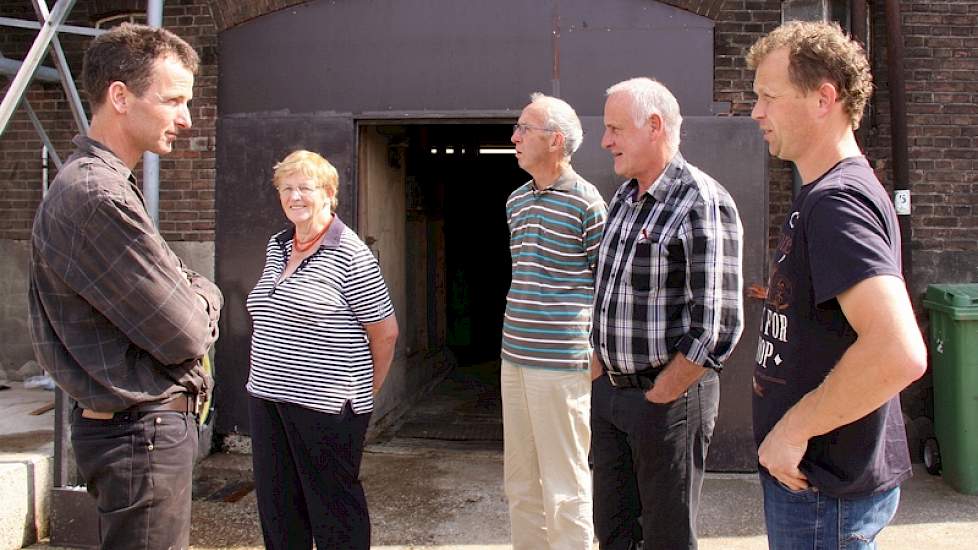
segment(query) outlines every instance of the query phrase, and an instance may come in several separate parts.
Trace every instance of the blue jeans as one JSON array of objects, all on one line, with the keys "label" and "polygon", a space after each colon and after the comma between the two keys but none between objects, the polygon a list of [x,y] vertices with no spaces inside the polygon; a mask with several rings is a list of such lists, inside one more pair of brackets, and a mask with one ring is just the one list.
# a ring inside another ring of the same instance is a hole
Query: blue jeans
[{"label": "blue jeans", "polygon": [[862,498],[852,499],[843,499],[827,496],[812,488],[798,492],[791,491],[763,470],[760,474],[763,489],[765,518],[769,545],[772,550],[876,549],[875,538],[893,518],[899,503],[900,487]]}]

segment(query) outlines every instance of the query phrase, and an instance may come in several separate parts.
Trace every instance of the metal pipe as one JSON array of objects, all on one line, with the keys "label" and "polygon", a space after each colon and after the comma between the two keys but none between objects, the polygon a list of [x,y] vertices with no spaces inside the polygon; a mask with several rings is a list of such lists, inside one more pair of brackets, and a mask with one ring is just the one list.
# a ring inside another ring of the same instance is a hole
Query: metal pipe
[{"label": "metal pipe", "polygon": [[62,165],[60,158],[59,158],[53,145],[43,127],[39,119],[27,100],[28,99],[23,99],[22,106],[35,129],[44,146],[47,148],[57,168],[60,169]]},{"label": "metal pipe", "polygon": [[[56,33],[51,39],[52,57],[60,77],[60,81],[79,132],[85,136],[88,132],[88,120],[81,100],[58,37]],[[49,16],[46,0],[32,0],[39,20],[47,20]]]},{"label": "metal pipe", "polygon": [[850,7],[850,35],[868,50],[867,27],[867,9],[866,0],[851,0]]},{"label": "metal pipe", "polygon": [[[57,70],[53,68],[45,66],[39,66],[35,71],[34,79],[49,83],[60,82],[60,78]],[[7,58],[0,56],[0,74],[13,76],[17,74],[24,62],[13,59]]]},{"label": "metal pipe", "polygon": [[[891,142],[892,168],[895,191],[910,190],[909,179],[906,103],[904,65],[904,49],[899,0],[886,0],[887,51],[891,128]],[[902,244],[903,276],[909,285],[912,272],[911,233],[911,219],[910,214],[899,215]]]},{"label": "metal pipe", "polygon": [[[143,191],[148,213],[154,224],[158,227],[159,223],[160,160],[157,154],[146,151],[143,155]],[[163,0],[150,0],[147,4],[147,25],[161,28],[163,19]]]},{"label": "metal pipe", "polygon": [[2,135],[16,108],[20,103],[33,76],[57,31],[57,29],[66,18],[76,0],[59,0],[40,30],[25,58],[21,68],[10,84],[0,106],[0,135]]},{"label": "metal pipe", "polygon": [[154,27],[162,27],[163,19],[163,8],[164,0],[149,0],[147,4],[147,25]]},{"label": "metal pipe", "polygon": [[[862,45],[867,55],[870,55],[869,48],[869,40],[867,26],[867,7],[866,0],[851,0],[849,17],[850,21],[850,36]],[[861,146],[865,143],[866,137],[866,125],[862,123],[855,133],[857,143]],[[865,120],[868,110],[864,112],[863,119]]]},{"label": "metal pipe", "polygon": [[[107,32],[106,30],[72,25],[59,25],[56,32],[81,35],[94,37]],[[41,30],[41,23],[34,21],[24,20],[6,17],[0,17],[0,26],[37,30]]]},{"label": "metal pipe", "polygon": [[49,182],[48,161],[48,149],[46,145],[43,145],[41,151],[41,165],[42,171],[41,175],[42,189],[42,196],[47,194]]}]

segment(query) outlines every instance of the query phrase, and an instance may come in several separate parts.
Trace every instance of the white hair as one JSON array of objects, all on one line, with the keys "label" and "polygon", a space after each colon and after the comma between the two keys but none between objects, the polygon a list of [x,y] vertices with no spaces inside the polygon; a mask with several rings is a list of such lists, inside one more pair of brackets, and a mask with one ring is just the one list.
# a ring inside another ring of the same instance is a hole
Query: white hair
[{"label": "white hair", "polygon": [[539,92],[534,92],[530,97],[532,104],[538,104],[542,106],[546,114],[546,127],[563,135],[564,139],[564,157],[568,159],[574,154],[581,144],[583,139],[583,132],[580,120],[574,109],[566,102],[558,98],[545,95]]},{"label": "white hair", "polygon": [[679,105],[675,97],[664,85],[653,79],[645,77],[639,77],[620,82],[606,89],[606,97],[619,93],[626,93],[631,99],[633,116],[636,127],[643,127],[654,113],[659,115],[663,123],[667,144],[673,153],[678,152],[680,141],[680,132],[682,121]]}]

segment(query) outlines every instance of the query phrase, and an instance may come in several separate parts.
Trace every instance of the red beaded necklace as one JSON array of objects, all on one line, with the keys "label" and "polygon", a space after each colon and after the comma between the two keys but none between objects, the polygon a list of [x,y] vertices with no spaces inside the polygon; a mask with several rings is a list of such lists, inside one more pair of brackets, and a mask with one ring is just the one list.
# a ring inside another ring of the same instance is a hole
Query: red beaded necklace
[{"label": "red beaded necklace", "polygon": [[325,227],[318,233],[308,240],[304,241],[300,241],[298,237],[298,231],[295,232],[293,239],[293,248],[296,252],[303,253],[307,251],[320,241],[328,229],[330,224],[328,222]]}]

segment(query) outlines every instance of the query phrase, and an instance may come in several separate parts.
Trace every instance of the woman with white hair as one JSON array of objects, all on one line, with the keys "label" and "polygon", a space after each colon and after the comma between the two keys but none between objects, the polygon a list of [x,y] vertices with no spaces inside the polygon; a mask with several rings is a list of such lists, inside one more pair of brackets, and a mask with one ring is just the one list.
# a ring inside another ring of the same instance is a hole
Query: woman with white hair
[{"label": "woman with white hair", "polygon": [[370,523],[365,497],[358,474],[374,398],[389,370],[398,331],[392,304],[377,262],[365,244],[336,215],[338,171],[316,152],[295,151],[275,166],[273,179],[283,211],[292,225],[269,239],[263,273],[246,301],[253,323],[250,373],[248,383],[254,474],[265,547],[276,549],[323,548],[366,549],[370,547]]}]

